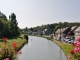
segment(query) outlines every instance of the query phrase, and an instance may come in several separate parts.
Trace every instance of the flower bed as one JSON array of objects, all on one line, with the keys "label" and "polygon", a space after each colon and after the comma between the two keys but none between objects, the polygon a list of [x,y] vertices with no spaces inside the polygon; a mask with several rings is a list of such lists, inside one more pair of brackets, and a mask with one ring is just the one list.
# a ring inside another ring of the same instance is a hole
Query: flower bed
[{"label": "flower bed", "polygon": [[[20,50],[21,47],[27,42],[24,38],[22,39],[21,38],[17,38],[17,39],[11,39],[11,40],[3,37],[2,40],[0,40],[1,42],[0,42],[0,60],[14,60],[14,58],[16,58],[16,56],[18,53],[19,55],[22,54],[22,52],[18,50]],[[19,51],[19,52],[18,51]]]},{"label": "flower bed", "polygon": [[79,38],[77,39],[76,40],[72,45],[72,49],[70,50],[70,54],[68,55],[68,59],[71,60],[75,60],[73,59],[80,60],[80,38]]}]

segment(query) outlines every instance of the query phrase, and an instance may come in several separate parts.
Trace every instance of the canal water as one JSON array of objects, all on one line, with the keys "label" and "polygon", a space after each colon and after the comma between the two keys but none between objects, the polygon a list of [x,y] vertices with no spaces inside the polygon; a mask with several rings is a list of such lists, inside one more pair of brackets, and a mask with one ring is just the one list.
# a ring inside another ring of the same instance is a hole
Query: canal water
[{"label": "canal water", "polygon": [[53,42],[44,38],[40,37],[33,36],[29,36],[29,40],[28,44],[27,44],[21,49],[22,53],[21,55],[18,55],[18,59],[21,60],[67,60],[67,59],[65,55],[61,49]]}]

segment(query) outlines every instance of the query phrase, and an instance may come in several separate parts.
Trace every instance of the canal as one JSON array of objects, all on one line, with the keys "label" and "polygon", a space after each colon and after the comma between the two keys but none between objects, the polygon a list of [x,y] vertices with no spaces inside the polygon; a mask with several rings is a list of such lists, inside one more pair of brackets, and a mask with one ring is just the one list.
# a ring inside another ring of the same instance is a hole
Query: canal
[{"label": "canal", "polygon": [[27,44],[21,49],[22,53],[21,55],[18,55],[18,59],[21,60],[67,60],[67,59],[64,53],[59,47],[60,46],[58,46],[53,42],[44,38],[40,37],[33,36],[29,36],[29,40],[28,44]]}]

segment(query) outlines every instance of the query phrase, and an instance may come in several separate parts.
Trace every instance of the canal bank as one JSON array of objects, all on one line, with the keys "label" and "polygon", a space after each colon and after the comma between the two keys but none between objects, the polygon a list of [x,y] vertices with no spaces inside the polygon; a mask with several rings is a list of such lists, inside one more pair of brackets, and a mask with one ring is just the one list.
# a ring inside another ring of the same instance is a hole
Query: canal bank
[{"label": "canal bank", "polygon": [[18,58],[20,60],[24,60],[22,59],[27,60],[67,60],[67,59],[62,50],[53,42],[44,38],[40,37],[33,36],[29,36],[29,40],[28,44],[24,45],[24,47],[20,50],[24,53],[18,56]]}]

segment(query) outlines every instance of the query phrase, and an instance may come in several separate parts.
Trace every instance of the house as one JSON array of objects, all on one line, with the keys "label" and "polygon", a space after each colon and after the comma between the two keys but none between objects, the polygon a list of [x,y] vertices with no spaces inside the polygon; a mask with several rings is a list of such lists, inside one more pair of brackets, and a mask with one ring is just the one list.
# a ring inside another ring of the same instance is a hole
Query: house
[{"label": "house", "polygon": [[62,38],[65,34],[62,32],[64,32],[66,28],[62,28],[64,29],[59,29],[55,32],[54,36],[56,37],[60,37],[60,34]]},{"label": "house", "polygon": [[42,36],[43,32],[42,30],[38,30],[37,32],[40,36],[41,34]]},{"label": "house", "polygon": [[76,40],[79,36],[80,38],[80,27],[79,27],[74,31],[75,37]]},{"label": "house", "polygon": [[74,35],[74,31],[78,28],[77,26],[73,26],[69,32],[68,31],[68,35],[73,36]]},{"label": "house", "polygon": [[38,30],[34,30],[33,29],[32,34],[38,34],[37,31]]},{"label": "house", "polygon": [[36,32],[32,32],[32,34],[39,34]]},{"label": "house", "polygon": [[56,37],[65,37],[69,34],[68,33],[71,29],[71,27],[65,27],[67,28],[59,29],[57,30],[54,35]]},{"label": "house", "polygon": [[50,33],[51,32],[47,29],[46,28],[43,32],[44,35],[49,35]]},{"label": "house", "polygon": [[65,31],[63,32],[65,35],[65,37],[70,35],[67,34],[71,31],[71,27],[66,27]]},{"label": "house", "polygon": [[32,31],[27,31],[27,34],[32,34]]}]

